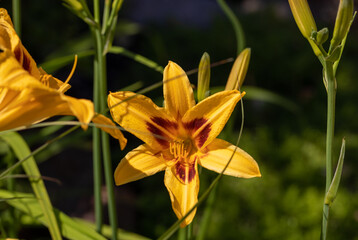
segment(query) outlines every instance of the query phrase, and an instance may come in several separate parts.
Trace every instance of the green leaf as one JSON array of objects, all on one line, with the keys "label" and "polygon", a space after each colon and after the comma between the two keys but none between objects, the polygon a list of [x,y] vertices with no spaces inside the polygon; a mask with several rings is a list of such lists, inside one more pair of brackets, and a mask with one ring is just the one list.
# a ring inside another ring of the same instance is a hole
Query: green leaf
[{"label": "green leaf", "polygon": [[[50,232],[52,239],[62,239],[55,215],[53,211],[52,205],[40,173],[35,160],[33,156],[22,163],[22,165],[26,173],[29,177],[30,182],[38,202],[41,207],[43,215]],[[20,160],[30,155],[31,152],[28,146],[22,137],[18,133],[14,132],[7,132],[0,135],[0,137],[10,145],[18,159]]]},{"label": "green leaf", "polygon": [[[111,234],[111,228],[107,225],[103,225],[103,229],[102,229],[104,236],[103,236],[95,231],[95,225],[82,219],[72,218],[57,209],[54,209],[54,212],[61,227],[61,232],[64,237],[70,239],[79,240],[77,239],[86,240],[106,240],[105,236],[110,238]],[[25,193],[13,192],[5,190],[0,190],[0,197],[3,201],[7,201],[8,204],[20,210],[32,219],[27,218],[25,222],[22,223],[27,224],[35,224],[36,222],[40,222],[46,225],[46,222],[42,213],[41,208],[38,203],[34,195]],[[144,237],[137,234],[118,229],[117,234],[118,238],[122,240],[149,240],[149,238]]]},{"label": "green leaf", "polygon": [[72,54],[71,54],[64,56],[54,58],[41,64],[41,67],[47,72],[48,72],[52,73],[69,64],[73,63],[74,59],[74,57],[77,53],[78,58],[82,58],[94,55],[94,51],[92,50],[87,50],[85,51],[80,52]]},{"label": "green leaf", "polygon": [[342,142],[341,149],[339,158],[336,170],[332,181],[328,191],[326,194],[324,202],[325,204],[330,206],[333,202],[336,197],[339,186],[342,173],[343,166],[345,153],[345,140],[343,137]]},{"label": "green leaf", "polygon": [[135,61],[155,70],[161,73],[163,72],[163,67],[151,60],[143,56],[132,52],[122,47],[118,46],[112,46],[109,50],[110,53],[116,54],[120,54],[132,59]]},{"label": "green leaf", "polygon": [[[0,198],[21,198],[17,199],[7,200],[7,203],[16,208],[20,210],[33,218],[41,222],[45,225],[49,227],[48,222],[42,211],[38,201],[33,194],[28,194],[8,191],[4,190],[0,190]],[[91,240],[96,239],[101,240],[105,240],[106,238],[96,232],[92,229],[88,227],[81,223],[75,221],[67,215],[56,209],[54,209],[54,214],[56,215],[57,219],[61,226],[61,233],[67,238],[77,240],[77,239],[86,240]]]},{"label": "green leaf", "polygon": [[299,107],[294,103],[286,98],[283,97],[277,94],[267,90],[261,88],[249,86],[244,86],[246,87],[241,88],[247,92],[247,93],[244,98],[247,99],[258,100],[278,105],[292,112],[297,112],[299,111]]},{"label": "green leaf", "polygon": [[[121,229],[117,229],[117,238],[123,240],[149,240],[149,238],[139,235],[135,233],[125,231]],[[101,231],[104,236],[108,238],[111,238],[112,234],[112,230],[110,226],[108,225],[102,225],[102,227]],[[82,219],[80,219],[76,218],[75,221],[79,223],[89,227],[93,229],[95,229],[95,224],[89,222]]]}]

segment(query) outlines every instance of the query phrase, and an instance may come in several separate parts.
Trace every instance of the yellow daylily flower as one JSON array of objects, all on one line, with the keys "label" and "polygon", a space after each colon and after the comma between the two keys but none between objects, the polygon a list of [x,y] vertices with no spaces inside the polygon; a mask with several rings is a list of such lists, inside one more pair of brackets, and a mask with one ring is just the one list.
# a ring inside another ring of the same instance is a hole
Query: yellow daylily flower
[{"label": "yellow daylily flower", "polygon": [[[78,118],[81,123],[83,128],[87,130],[88,124],[91,120],[95,123],[116,126],[112,121],[100,114],[95,114],[93,104],[91,101],[84,99],[77,99],[63,94],[71,87],[68,83],[69,78],[64,82],[47,73],[42,69],[37,67],[36,63],[21,42],[13,27],[10,17],[5,9],[0,8],[0,131],[11,129],[18,127],[30,125],[56,115],[72,115]],[[123,149],[127,141],[118,129],[101,127],[104,130],[119,140]]]},{"label": "yellow daylily flower", "polygon": [[[124,128],[145,142],[145,144],[141,145],[127,154],[120,162],[115,171],[114,177],[117,185],[128,183],[156,173],[165,170],[164,182],[170,196],[173,210],[180,220],[198,201],[199,183],[197,164],[219,173],[223,170],[233,153],[234,155],[225,173],[232,176],[248,178],[261,176],[258,165],[251,156],[239,148],[234,152],[235,146],[223,140],[217,138],[230,116],[236,104],[244,94],[236,90],[219,92],[203,100],[195,106],[193,91],[186,74],[178,65],[170,61],[164,70],[163,86],[164,94],[164,108],[159,107],[153,103],[151,99],[141,95],[137,95],[133,92],[123,91],[109,94],[108,103],[113,119]],[[188,225],[194,219],[196,209],[182,222],[181,227]]]}]

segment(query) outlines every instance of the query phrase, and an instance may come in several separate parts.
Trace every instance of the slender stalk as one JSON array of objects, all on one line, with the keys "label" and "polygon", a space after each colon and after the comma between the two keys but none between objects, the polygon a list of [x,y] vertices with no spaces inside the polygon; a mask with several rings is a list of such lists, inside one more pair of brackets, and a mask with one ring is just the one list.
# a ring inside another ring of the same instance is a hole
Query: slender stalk
[{"label": "slender stalk", "polygon": [[186,240],[186,228],[180,228],[178,231],[178,240]]},{"label": "slender stalk", "polygon": [[[102,229],[103,223],[103,212],[101,195],[102,177],[101,152],[101,136],[100,129],[94,127],[92,131],[93,137],[93,166],[94,188],[94,200],[96,231],[100,233]],[[99,60],[101,57],[98,52],[96,52],[94,62],[94,86],[93,90],[94,106],[96,112],[100,112],[101,108],[100,107],[100,79],[101,81],[100,72],[101,72]],[[94,6],[94,18],[98,25],[99,22],[100,15],[99,12],[99,1],[94,0],[93,4]],[[95,30],[93,28],[93,34],[96,35]]]},{"label": "slender stalk", "polygon": [[193,229],[192,230],[193,226],[193,222],[191,223],[185,228],[186,230],[186,238],[187,240],[191,240],[192,239],[192,235]]},{"label": "slender stalk", "polygon": [[[94,29],[96,49],[95,61],[97,65],[97,77],[95,85],[95,96],[98,98],[95,104],[97,103],[99,107],[99,113],[106,109],[107,82],[106,63],[106,56],[103,52],[104,47],[103,36],[101,33],[100,25],[99,2],[98,0],[94,0],[94,17],[97,24],[98,28]],[[115,240],[117,239],[117,218],[115,201],[114,194],[113,172],[112,170],[110,150],[109,139],[108,135],[104,132],[101,132],[101,138],[104,169],[108,198],[108,211],[110,223],[112,231],[112,239]]]},{"label": "slender stalk", "polygon": [[[326,144],[326,188],[325,192],[327,193],[331,184],[332,178],[332,149],[334,134],[335,110],[335,100],[336,90],[334,72],[333,67],[333,63],[329,62],[326,62],[324,70],[325,77],[327,81],[328,94],[327,97],[327,121]],[[321,239],[325,240],[327,236],[327,229],[329,217],[329,205],[324,204],[323,209],[322,229],[321,234]]]},{"label": "slender stalk", "polygon": [[[102,146],[103,160],[104,166],[105,180],[107,188],[108,200],[108,212],[110,220],[112,231],[112,239],[115,240],[117,239],[117,219],[116,206],[114,194],[114,187],[112,166],[110,150],[109,137],[106,132],[102,131],[101,134]],[[99,61],[101,68],[100,66],[101,71],[100,72],[101,76],[100,81],[101,85],[100,90],[100,103],[101,112],[106,109],[106,100],[107,86],[106,82],[107,78],[106,73],[106,63],[105,56],[102,51],[98,54],[101,60]],[[103,51],[103,42],[101,41],[101,46]],[[100,32],[97,33],[100,34]]]},{"label": "slender stalk", "polygon": [[[96,127],[92,129],[93,139],[93,173],[94,189],[95,215],[96,231],[101,232],[103,224],[103,212],[101,196],[102,175],[101,154],[101,146],[100,129]],[[98,78],[98,65],[97,61],[94,61],[94,77],[95,75],[94,84],[94,100],[95,112],[100,111],[99,106],[99,98],[96,90],[99,88],[97,86],[99,81]]]},{"label": "slender stalk", "polygon": [[12,17],[14,25],[14,27],[18,36],[21,38],[21,4],[20,0],[13,0],[12,3]]}]

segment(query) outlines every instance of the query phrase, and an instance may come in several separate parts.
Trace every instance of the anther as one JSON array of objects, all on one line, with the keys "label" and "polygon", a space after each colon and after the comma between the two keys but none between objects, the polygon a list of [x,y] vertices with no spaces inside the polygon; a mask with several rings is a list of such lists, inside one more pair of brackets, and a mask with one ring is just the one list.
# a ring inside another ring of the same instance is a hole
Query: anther
[{"label": "anther", "polygon": [[169,148],[170,148],[170,152],[174,157],[175,158],[187,158],[188,154],[189,156],[190,151],[187,151],[186,147],[187,147],[185,143],[183,141],[179,142],[173,141],[175,142],[171,142]]},{"label": "anther", "polygon": [[69,81],[72,77],[76,68],[77,64],[78,57],[79,56],[75,55],[74,62],[72,69],[69,75],[66,80],[59,89],[58,91],[62,92],[65,88]]}]

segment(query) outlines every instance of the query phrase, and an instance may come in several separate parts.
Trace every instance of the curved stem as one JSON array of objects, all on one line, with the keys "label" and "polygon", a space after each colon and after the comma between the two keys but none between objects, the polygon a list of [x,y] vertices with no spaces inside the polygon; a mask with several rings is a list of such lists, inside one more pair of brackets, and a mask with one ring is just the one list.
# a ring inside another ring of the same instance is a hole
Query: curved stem
[{"label": "curved stem", "polygon": [[218,3],[221,8],[229,19],[234,28],[237,44],[237,55],[241,54],[240,53],[244,48],[246,44],[245,41],[245,37],[243,29],[238,19],[230,8],[224,0],[217,0]]}]

